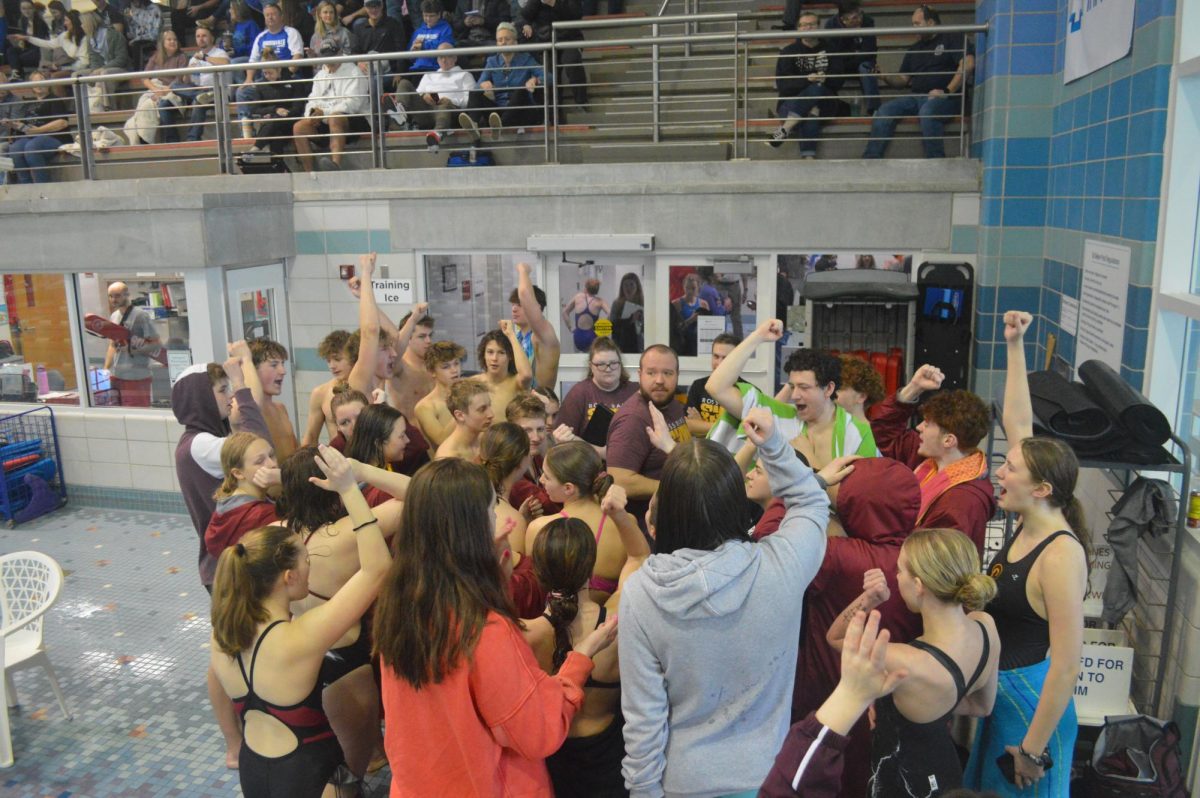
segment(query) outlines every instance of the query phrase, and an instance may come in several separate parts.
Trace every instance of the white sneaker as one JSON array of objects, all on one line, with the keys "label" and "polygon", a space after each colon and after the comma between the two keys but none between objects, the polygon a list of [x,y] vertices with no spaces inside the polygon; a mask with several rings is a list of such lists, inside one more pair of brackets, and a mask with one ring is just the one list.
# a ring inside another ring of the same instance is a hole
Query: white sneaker
[{"label": "white sneaker", "polygon": [[773,148],[779,148],[788,137],[788,132],[781,126],[774,131],[768,142]]}]

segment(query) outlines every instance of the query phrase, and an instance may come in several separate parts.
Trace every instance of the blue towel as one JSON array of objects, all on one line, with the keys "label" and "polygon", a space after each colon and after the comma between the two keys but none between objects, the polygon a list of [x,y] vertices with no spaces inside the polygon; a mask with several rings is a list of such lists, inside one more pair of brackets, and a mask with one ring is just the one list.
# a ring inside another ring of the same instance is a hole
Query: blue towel
[{"label": "blue towel", "polygon": [[1004,753],[1007,745],[1017,745],[1023,740],[1035,712],[1050,663],[1049,659],[1029,666],[1000,671],[998,675],[998,692],[992,714],[979,723],[964,777],[964,786],[977,790],[993,791],[1001,796],[1027,798],[1064,798],[1068,797],[1072,757],[1077,733],[1077,719],[1073,701],[1069,703],[1048,744],[1054,766],[1033,786],[1021,791],[1003,776],[995,761]]}]

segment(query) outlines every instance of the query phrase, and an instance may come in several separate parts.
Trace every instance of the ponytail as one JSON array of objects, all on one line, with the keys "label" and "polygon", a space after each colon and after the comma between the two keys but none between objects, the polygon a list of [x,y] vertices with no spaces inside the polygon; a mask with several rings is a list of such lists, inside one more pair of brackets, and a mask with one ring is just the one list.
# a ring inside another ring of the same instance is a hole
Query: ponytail
[{"label": "ponytail", "polygon": [[610,488],[614,485],[615,481],[613,477],[606,471],[601,471],[594,479],[591,486],[591,493],[597,501],[602,500]]},{"label": "ponytail", "polygon": [[237,544],[224,550],[219,557],[213,589],[211,620],[214,640],[221,651],[232,657],[249,648],[254,642],[258,625],[266,621],[269,615],[265,602],[282,573],[295,567],[299,559],[299,545],[294,531],[282,526],[268,526],[249,532]]},{"label": "ponytail", "polygon": [[596,554],[596,543],[591,531],[585,522],[577,518],[555,518],[542,529],[535,539],[531,552],[534,574],[548,594],[547,617],[554,631],[555,642],[553,668],[556,672],[572,649],[569,629],[579,613],[578,592],[586,586],[595,564]]},{"label": "ponytail", "polygon": [[1031,479],[1035,482],[1046,482],[1052,489],[1047,499],[1049,505],[1060,510],[1074,536],[1083,549],[1090,582],[1090,571],[1093,553],[1091,535],[1082,506],[1075,494],[1079,469],[1077,456],[1069,446],[1059,439],[1042,436],[1034,436],[1021,441],[1021,452]]},{"label": "ponytail", "polygon": [[1072,495],[1067,503],[1063,506],[1062,511],[1065,518],[1072,531],[1082,546],[1090,575],[1090,570],[1093,556],[1090,531],[1087,525],[1085,512],[1079,499]]},{"label": "ponytail", "polygon": [[614,481],[604,470],[604,463],[591,445],[579,440],[575,440],[552,447],[545,456],[544,465],[559,483],[575,485],[581,497],[590,495],[600,500]]}]

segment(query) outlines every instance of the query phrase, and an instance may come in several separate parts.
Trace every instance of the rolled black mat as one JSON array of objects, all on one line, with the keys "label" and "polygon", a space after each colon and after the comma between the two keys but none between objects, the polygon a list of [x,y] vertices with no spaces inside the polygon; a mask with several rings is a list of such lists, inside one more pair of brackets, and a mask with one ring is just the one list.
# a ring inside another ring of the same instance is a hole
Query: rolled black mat
[{"label": "rolled black mat", "polygon": [[1079,366],[1078,373],[1090,398],[1124,429],[1133,438],[1143,445],[1159,446],[1170,438],[1171,430],[1170,423],[1163,413],[1150,403],[1148,399],[1122,379],[1111,367],[1099,360],[1089,360]]},{"label": "rolled black mat", "polygon": [[1050,434],[1068,441],[1100,442],[1112,436],[1113,425],[1107,413],[1091,399],[1082,385],[1067,380],[1052,370],[1029,373],[1029,388],[1035,414],[1043,423]]}]

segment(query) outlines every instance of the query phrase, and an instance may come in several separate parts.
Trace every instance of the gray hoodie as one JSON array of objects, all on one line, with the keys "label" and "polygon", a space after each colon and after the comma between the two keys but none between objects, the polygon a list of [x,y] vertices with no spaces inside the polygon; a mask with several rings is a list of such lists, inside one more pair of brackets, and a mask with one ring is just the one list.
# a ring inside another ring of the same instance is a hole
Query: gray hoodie
[{"label": "gray hoodie", "polygon": [[682,549],[669,554],[654,554],[627,581],[621,593],[619,639],[625,750],[623,776],[632,796],[718,796],[759,789],[788,730],[804,593],[823,560],[829,509],[827,497],[808,467],[799,461],[776,429],[759,452],[774,495],[783,501],[787,510],[778,532],[758,543],[731,540],[714,551]]}]

